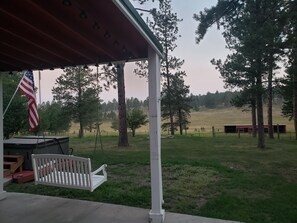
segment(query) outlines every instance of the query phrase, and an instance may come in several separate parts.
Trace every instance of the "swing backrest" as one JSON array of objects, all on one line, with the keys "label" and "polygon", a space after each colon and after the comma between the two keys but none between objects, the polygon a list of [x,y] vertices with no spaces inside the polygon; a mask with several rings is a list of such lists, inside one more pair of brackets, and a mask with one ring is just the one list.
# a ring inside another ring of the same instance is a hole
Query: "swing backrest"
[{"label": "swing backrest", "polygon": [[39,184],[71,188],[84,189],[93,191],[92,187],[92,183],[91,162],[89,158],[78,157],[69,155],[53,154],[32,154],[32,158],[35,181],[35,184]]}]

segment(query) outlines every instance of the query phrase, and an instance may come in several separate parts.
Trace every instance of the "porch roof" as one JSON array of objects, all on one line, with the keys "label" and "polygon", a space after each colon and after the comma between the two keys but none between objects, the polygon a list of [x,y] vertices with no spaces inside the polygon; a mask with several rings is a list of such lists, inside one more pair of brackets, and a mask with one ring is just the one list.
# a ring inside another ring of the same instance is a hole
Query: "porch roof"
[{"label": "porch roof", "polygon": [[154,35],[128,0],[54,0],[50,1],[46,0],[10,0],[8,1],[1,1],[0,6],[0,71],[14,71],[62,68],[68,66],[87,65],[114,62],[117,61],[127,61],[144,59],[148,57],[148,46],[152,47],[161,57],[162,53],[162,47]]}]

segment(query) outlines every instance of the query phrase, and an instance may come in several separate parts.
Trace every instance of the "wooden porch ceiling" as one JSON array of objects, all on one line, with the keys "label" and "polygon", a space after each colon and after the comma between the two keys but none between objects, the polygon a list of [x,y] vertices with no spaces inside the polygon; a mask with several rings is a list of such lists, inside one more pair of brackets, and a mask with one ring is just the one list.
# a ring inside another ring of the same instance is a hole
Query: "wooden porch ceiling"
[{"label": "wooden porch ceiling", "polygon": [[62,67],[80,65],[87,65],[99,63],[106,63],[116,61],[126,61],[147,58],[148,54],[148,42],[116,5],[111,0],[17,0],[5,0],[0,3],[0,71],[17,71],[30,69],[34,70],[41,69],[61,68]]}]

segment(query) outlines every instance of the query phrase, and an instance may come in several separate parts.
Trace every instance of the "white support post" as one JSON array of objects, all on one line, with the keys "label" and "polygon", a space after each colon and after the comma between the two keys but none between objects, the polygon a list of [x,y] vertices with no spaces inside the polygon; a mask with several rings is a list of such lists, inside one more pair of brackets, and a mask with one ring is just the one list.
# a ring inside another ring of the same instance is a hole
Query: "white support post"
[{"label": "white support post", "polygon": [[0,72],[0,200],[2,200],[7,197],[6,196],[4,189],[3,169],[3,133],[3,97],[3,82],[2,78],[3,78],[2,74]]},{"label": "white support post", "polygon": [[161,160],[161,117],[160,106],[161,102],[160,93],[160,59],[156,52],[149,46],[148,53],[148,59],[149,93],[149,113],[150,151],[151,180],[151,210],[149,214],[150,222],[153,223],[163,223],[165,218],[165,212],[162,208],[163,198],[162,179]]}]

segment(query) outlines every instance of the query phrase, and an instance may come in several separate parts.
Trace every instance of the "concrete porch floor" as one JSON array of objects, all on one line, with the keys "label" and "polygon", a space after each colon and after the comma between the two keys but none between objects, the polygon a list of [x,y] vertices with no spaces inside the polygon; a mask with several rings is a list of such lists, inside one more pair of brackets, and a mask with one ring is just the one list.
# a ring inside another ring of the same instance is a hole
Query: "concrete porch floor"
[{"label": "concrete porch floor", "polygon": [[[79,223],[148,223],[148,216],[149,210],[145,209],[118,205],[77,200],[37,195],[18,193],[6,193],[7,197],[3,200],[0,201],[0,223],[15,223],[19,222],[26,223],[64,223],[68,222]],[[233,221],[227,221],[216,219],[207,218],[166,212],[165,222],[168,223],[236,223]]]}]

